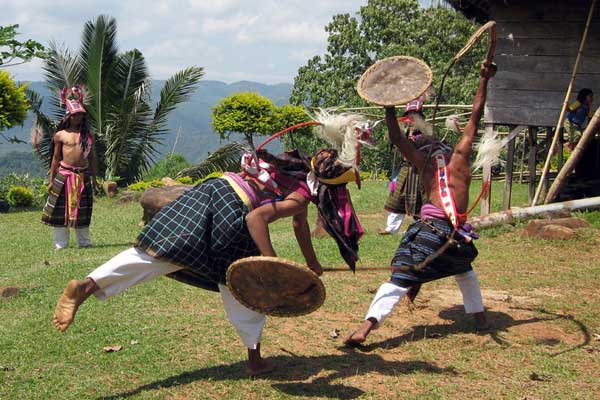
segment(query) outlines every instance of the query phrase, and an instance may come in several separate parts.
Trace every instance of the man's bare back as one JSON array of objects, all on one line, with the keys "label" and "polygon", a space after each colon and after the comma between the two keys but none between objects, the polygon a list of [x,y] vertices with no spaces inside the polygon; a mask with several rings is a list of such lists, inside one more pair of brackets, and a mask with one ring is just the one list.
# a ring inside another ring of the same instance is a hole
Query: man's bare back
[{"label": "man's bare back", "polygon": [[[496,73],[496,66],[490,63],[484,63],[481,67],[479,85],[473,103],[473,110],[469,121],[463,131],[461,139],[454,148],[450,158],[446,160],[449,179],[448,185],[454,196],[457,212],[464,213],[468,206],[468,197],[471,178],[471,169],[469,161],[473,143],[477,130],[478,123],[483,113],[487,88],[487,81]],[[394,106],[386,109],[386,121],[391,141],[399,148],[405,158],[415,166],[421,175],[425,193],[426,201],[437,206],[441,206],[438,196],[433,194],[437,193],[439,186],[436,176],[433,158],[427,151],[419,151],[402,133],[399,127]]]}]

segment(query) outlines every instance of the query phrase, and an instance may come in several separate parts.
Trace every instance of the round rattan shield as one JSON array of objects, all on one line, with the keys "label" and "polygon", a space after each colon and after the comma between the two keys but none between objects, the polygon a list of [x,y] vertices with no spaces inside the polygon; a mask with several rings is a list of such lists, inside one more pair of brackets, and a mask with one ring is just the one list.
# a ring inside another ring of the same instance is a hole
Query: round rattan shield
[{"label": "round rattan shield", "polygon": [[256,256],[240,259],[231,264],[227,272],[227,286],[235,298],[241,303],[247,307],[262,314],[283,317],[290,317],[303,315],[313,312],[321,306],[325,299],[325,288],[318,275],[307,267],[286,259],[275,257]]},{"label": "round rattan shield", "polygon": [[363,74],[358,82],[357,87],[358,94],[364,99],[373,103],[384,106],[390,106],[408,103],[423,94],[430,86],[432,82],[432,73],[430,68],[422,61],[416,58],[408,56],[395,56],[380,60],[366,70]]}]

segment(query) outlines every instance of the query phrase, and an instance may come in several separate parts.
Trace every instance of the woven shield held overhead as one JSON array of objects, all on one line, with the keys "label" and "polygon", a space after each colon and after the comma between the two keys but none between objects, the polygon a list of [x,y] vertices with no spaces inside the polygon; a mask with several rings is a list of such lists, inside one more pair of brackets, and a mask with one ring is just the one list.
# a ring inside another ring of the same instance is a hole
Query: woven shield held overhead
[{"label": "woven shield held overhead", "polygon": [[358,81],[357,88],[358,94],[364,99],[372,103],[383,106],[392,106],[405,104],[415,99],[423,94],[430,86],[432,82],[432,73],[430,68],[422,61],[416,58],[407,56],[394,56],[378,61],[366,70]]},{"label": "woven shield held overhead", "polygon": [[305,266],[283,258],[258,256],[240,259],[231,264],[227,272],[227,286],[235,298],[245,306],[259,313],[272,316],[289,317],[304,315],[313,312],[323,304],[325,297],[325,288],[317,274]]}]

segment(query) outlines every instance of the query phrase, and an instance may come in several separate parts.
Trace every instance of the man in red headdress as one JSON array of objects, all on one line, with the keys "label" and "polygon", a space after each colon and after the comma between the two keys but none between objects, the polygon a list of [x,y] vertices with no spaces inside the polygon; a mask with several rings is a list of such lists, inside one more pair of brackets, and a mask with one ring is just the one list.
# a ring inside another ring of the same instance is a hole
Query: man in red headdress
[{"label": "man in red headdress", "polygon": [[43,210],[42,221],[54,227],[54,249],[62,249],[69,246],[69,228],[74,227],[79,247],[90,247],[89,225],[91,220],[93,199],[93,188],[97,187],[96,176],[96,165],[92,150],[93,140],[86,118],[86,111],[83,105],[83,92],[80,86],[63,89],[61,93],[61,99],[66,108],[66,114],[57,127],[53,139],[54,150],[49,173],[50,182],[48,186],[49,195]]},{"label": "man in red headdress", "polygon": [[478,124],[484,109],[488,81],[496,73],[496,65],[486,61],[481,65],[479,85],[474,99],[471,117],[454,149],[427,135],[421,135],[410,141],[399,127],[394,106],[386,108],[386,120],[390,139],[421,175],[426,202],[421,209],[420,216],[408,229],[401,241],[391,262],[391,280],[381,285],[373,300],[364,320],[358,328],[347,336],[344,343],[351,346],[363,343],[371,331],[381,325],[405,295],[412,301],[417,295],[422,284],[446,277],[454,276],[463,296],[465,312],[474,316],[477,329],[488,329],[479,282],[471,264],[478,254],[473,242],[476,237],[470,225],[466,223],[466,215],[471,177],[470,158]]}]

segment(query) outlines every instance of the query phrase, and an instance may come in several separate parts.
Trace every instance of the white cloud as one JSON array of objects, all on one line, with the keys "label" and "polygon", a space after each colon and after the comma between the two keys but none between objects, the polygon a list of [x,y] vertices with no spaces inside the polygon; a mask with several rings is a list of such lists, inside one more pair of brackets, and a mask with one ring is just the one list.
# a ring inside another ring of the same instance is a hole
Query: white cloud
[{"label": "white cloud", "polygon": [[204,15],[220,15],[242,6],[243,2],[234,0],[189,0],[188,4],[189,4],[193,11],[198,11]]},{"label": "white cloud", "polygon": [[228,18],[206,18],[202,24],[202,32],[206,34],[236,32],[252,27],[257,22],[260,17],[259,15],[250,15],[238,14]]},{"label": "white cloud", "polygon": [[[70,0],[1,0],[0,26],[19,23],[20,40],[31,38],[45,44],[52,40],[64,44],[73,50],[78,50],[83,23],[105,13],[116,18],[118,26],[118,45],[121,50],[137,48],[144,54],[153,77],[163,79],[175,72],[190,65],[205,66],[206,79],[218,79],[230,82],[236,80],[255,80],[268,83],[292,82],[297,70],[312,57],[325,51],[327,42],[324,26],[331,21],[333,14],[356,13],[367,0],[171,0],[148,1],[144,0],[106,0],[102,2],[85,0],[74,3]],[[21,79],[42,80],[41,62],[37,61],[13,68],[9,71]]]}]

